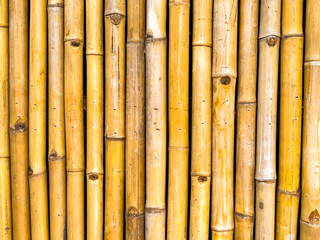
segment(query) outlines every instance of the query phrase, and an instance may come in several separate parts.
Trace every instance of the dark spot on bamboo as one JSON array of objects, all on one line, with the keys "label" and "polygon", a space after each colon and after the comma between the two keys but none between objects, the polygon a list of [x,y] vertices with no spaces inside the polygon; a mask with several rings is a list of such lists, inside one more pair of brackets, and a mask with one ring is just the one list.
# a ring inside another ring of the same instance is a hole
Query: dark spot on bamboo
[{"label": "dark spot on bamboo", "polygon": [[115,25],[121,24],[120,23],[122,18],[120,14],[116,13],[110,15],[111,23]]},{"label": "dark spot on bamboo", "polygon": [[19,120],[15,123],[14,127],[16,131],[21,132],[25,131],[26,130],[26,126],[25,123],[24,123]]},{"label": "dark spot on bamboo", "polygon": [[80,40],[76,39],[75,39],[71,41],[71,46],[75,47],[79,47],[81,43]]},{"label": "dark spot on bamboo", "polygon": [[90,173],[89,175],[89,179],[94,181],[99,179],[99,174],[95,173]]},{"label": "dark spot on bamboo", "polygon": [[148,40],[152,40],[153,38],[153,33],[151,29],[148,29],[146,33],[146,39]]},{"label": "dark spot on bamboo", "polygon": [[262,210],[264,209],[264,204],[261,200],[259,203],[259,209],[263,209]]},{"label": "dark spot on bamboo", "polygon": [[130,207],[127,213],[128,215],[129,216],[133,216],[131,217],[136,216],[138,215],[138,212],[136,208],[134,207]]},{"label": "dark spot on bamboo", "polygon": [[320,217],[319,213],[317,209],[316,209],[314,210],[310,213],[310,214],[308,218],[310,223],[310,224],[315,225],[320,225]]},{"label": "dark spot on bamboo", "polygon": [[230,84],[231,80],[232,79],[228,76],[225,76],[220,79],[221,84],[226,85]]},{"label": "dark spot on bamboo", "polygon": [[8,228],[7,226],[4,230],[7,232],[10,230],[9,226]]},{"label": "dark spot on bamboo", "polygon": [[277,44],[278,40],[278,38],[274,36],[271,36],[267,38],[267,42],[269,46],[273,46]]},{"label": "dark spot on bamboo", "polygon": [[33,175],[33,170],[30,166],[28,169],[28,175],[31,176]]},{"label": "dark spot on bamboo", "polygon": [[198,178],[198,182],[202,183],[207,182],[208,178],[207,176],[199,176]]},{"label": "dark spot on bamboo", "polygon": [[49,155],[49,160],[52,161],[56,160],[58,156],[57,152],[53,149]]}]

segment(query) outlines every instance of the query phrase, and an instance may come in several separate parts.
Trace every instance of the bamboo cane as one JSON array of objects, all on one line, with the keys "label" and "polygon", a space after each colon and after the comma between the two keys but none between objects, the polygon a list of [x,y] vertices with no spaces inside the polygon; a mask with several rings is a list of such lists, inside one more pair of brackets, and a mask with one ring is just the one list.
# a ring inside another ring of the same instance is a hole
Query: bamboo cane
[{"label": "bamboo cane", "polygon": [[166,14],[167,2],[164,0],[160,1],[156,0],[147,0],[146,35],[146,195],[145,218],[145,235],[146,240],[164,240],[166,236],[166,163],[167,111],[167,94],[166,90],[167,86],[167,67],[166,62],[167,58],[166,53],[167,49],[166,26]]},{"label": "bamboo cane", "polygon": [[8,0],[0,0],[0,37],[1,41],[0,48],[0,57],[2,61],[0,65],[0,143],[1,141],[0,150],[0,214],[0,238],[4,240],[12,240],[11,208],[11,201],[10,172],[9,142],[9,134],[8,130],[9,126],[9,110],[8,87],[8,73],[9,69],[8,67],[9,63],[8,28],[9,23],[8,14],[9,16],[8,7]]},{"label": "bamboo cane", "polygon": [[103,33],[103,0],[86,0],[86,47],[87,69],[87,165],[86,169],[87,181],[87,240],[96,240],[103,239],[103,177],[104,173],[103,164],[103,112],[104,104],[103,93],[104,69],[103,62],[104,58]]},{"label": "bamboo cane", "polygon": [[55,240],[66,238],[66,217],[66,182],[65,135],[64,100],[64,47],[63,23],[64,19],[63,0],[50,0],[48,3],[48,65],[49,81],[48,85],[49,103],[48,110],[49,108],[49,122],[48,126],[49,134],[48,162],[49,172],[49,195],[50,217],[50,239]]},{"label": "bamboo cane", "polygon": [[259,4],[259,0],[240,0],[239,10],[239,54],[238,58],[239,70],[238,87],[237,110],[237,139],[236,162],[235,217],[235,240],[252,240],[254,236],[254,191],[255,187],[254,183],[255,163],[255,141],[256,119],[256,93],[257,59],[258,26]]},{"label": "bamboo cane", "polygon": [[169,0],[169,36],[173,36],[169,40],[169,145],[168,149],[169,155],[168,209],[167,224],[167,240],[183,239],[187,239],[187,225],[188,203],[188,163],[189,149],[188,126],[188,112],[189,58],[189,22],[190,0]]},{"label": "bamboo cane", "polygon": [[49,239],[48,199],[47,195],[47,179],[46,156],[46,98],[47,56],[47,1],[39,0],[30,0],[30,52],[29,59],[30,63],[29,74],[29,126],[31,130],[29,132],[29,176],[30,198],[31,232],[32,239],[39,240]]},{"label": "bamboo cane", "polygon": [[235,88],[237,76],[237,24],[238,4],[238,0],[214,0],[213,27],[213,55],[212,70],[213,92],[212,139],[212,200],[211,221],[212,239],[233,239],[234,219],[233,214],[234,210],[233,189],[233,173],[234,121],[235,99]]},{"label": "bamboo cane", "polygon": [[275,219],[275,197],[276,175],[276,130],[277,108],[278,65],[279,61],[280,26],[281,4],[281,0],[261,0],[260,16],[259,49],[258,101],[257,124],[257,141],[256,164],[256,212],[255,239],[274,239]]},{"label": "bamboo cane", "polygon": [[213,0],[208,0],[204,1],[196,0],[193,3],[193,12],[192,47],[193,56],[192,89],[192,140],[191,163],[191,187],[190,210],[190,226],[189,234],[190,240],[204,240],[208,239],[209,233],[210,196],[211,174],[211,126],[212,94],[211,71],[212,64],[211,60],[212,50],[212,10]]},{"label": "bamboo cane", "polygon": [[127,42],[126,46],[127,54],[127,70],[126,99],[126,162],[125,164],[126,168],[126,239],[131,240],[144,240],[144,216],[145,194],[145,68],[144,45],[145,21],[145,0],[128,0],[127,3]]},{"label": "bamboo cane", "polygon": [[302,167],[302,184],[301,207],[300,234],[300,239],[307,240],[320,240],[320,214],[319,216],[320,206],[319,196],[320,188],[320,182],[319,167],[320,163],[319,152],[319,129],[320,107],[320,97],[319,93],[320,85],[319,79],[320,71],[320,34],[319,30],[320,24],[319,14],[320,8],[320,1],[308,0],[306,7],[306,35],[305,44],[304,83],[304,120],[303,124]]},{"label": "bamboo cane", "polygon": [[83,51],[84,29],[84,1],[80,0],[65,0],[65,7],[64,29],[65,35],[65,53],[64,72],[65,82],[64,86],[65,96],[65,115],[66,143],[67,161],[66,165],[67,173],[67,238],[72,240],[75,239],[80,240],[85,238],[84,233],[85,229],[84,224],[84,171],[85,167],[84,154],[84,131],[83,108]]},{"label": "bamboo cane", "polygon": [[106,160],[105,171],[106,178],[105,197],[105,239],[123,239],[124,191],[124,161],[125,121],[125,30],[126,4],[126,0],[105,0],[105,67],[106,71],[105,78],[105,122],[105,133],[106,149],[105,156]]},{"label": "bamboo cane", "polygon": [[302,28],[303,18],[303,0],[282,0],[282,25],[281,48],[281,67],[280,100],[280,137],[279,142],[280,146],[279,151],[279,177],[277,193],[276,232],[276,239],[286,239],[289,235],[291,240],[297,239],[297,230],[300,188],[300,180],[301,128],[302,94],[302,76],[303,54],[303,32]]},{"label": "bamboo cane", "polygon": [[18,240],[26,240],[30,239],[29,199],[28,172],[28,21],[28,5],[29,1],[25,0],[14,0],[9,2],[9,64],[9,115],[10,149],[11,162],[12,212],[13,239]]}]

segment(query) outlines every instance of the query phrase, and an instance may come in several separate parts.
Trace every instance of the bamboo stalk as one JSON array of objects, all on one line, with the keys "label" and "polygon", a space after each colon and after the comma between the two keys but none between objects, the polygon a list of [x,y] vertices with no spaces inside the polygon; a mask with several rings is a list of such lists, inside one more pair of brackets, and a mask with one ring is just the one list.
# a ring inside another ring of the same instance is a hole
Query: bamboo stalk
[{"label": "bamboo stalk", "polygon": [[126,48],[127,60],[126,64],[127,68],[126,101],[126,158],[125,162],[126,170],[126,239],[131,240],[144,240],[144,216],[145,194],[145,106],[145,67],[144,44],[145,22],[145,0],[128,0],[127,16],[127,41]]},{"label": "bamboo stalk", "polygon": [[87,181],[87,240],[94,240],[103,239],[103,177],[104,173],[103,164],[103,110],[104,106],[103,91],[104,71],[103,60],[104,62],[103,29],[103,0],[86,0],[86,48],[87,70],[87,165],[86,169]]},{"label": "bamboo stalk", "polygon": [[48,48],[49,80],[48,88],[49,100],[49,120],[48,128],[49,134],[48,162],[49,172],[49,195],[50,217],[50,239],[55,240],[59,240],[66,237],[66,227],[67,223],[66,206],[66,179],[65,136],[64,99],[64,37],[63,33],[64,25],[63,0],[50,0],[48,3]]},{"label": "bamboo stalk", "polygon": [[168,209],[167,224],[167,239],[171,240],[178,239],[186,239],[187,235],[188,194],[188,165],[189,149],[188,126],[188,112],[189,106],[188,102],[189,84],[189,24],[190,0],[169,0],[169,36],[173,36],[169,40],[169,145],[168,149],[169,155]]},{"label": "bamboo stalk", "polygon": [[260,16],[259,47],[258,104],[257,121],[257,141],[256,164],[256,210],[255,239],[274,239],[275,219],[275,198],[276,176],[276,137],[277,103],[278,71],[279,55],[280,33],[281,0],[261,0]]},{"label": "bamboo stalk", "polygon": [[211,60],[212,50],[212,10],[213,0],[208,0],[204,1],[196,0],[193,3],[193,12],[192,47],[193,58],[192,87],[192,140],[191,163],[191,187],[190,210],[190,226],[189,234],[190,240],[203,240],[208,239],[209,235],[210,194],[211,176],[211,122],[212,100],[212,93],[211,70],[212,64]]},{"label": "bamboo stalk", "polygon": [[4,240],[11,240],[12,238],[11,198],[10,175],[10,167],[9,144],[9,100],[8,96],[9,54],[9,32],[8,28],[9,22],[9,17],[8,0],[0,0],[0,38],[2,41],[0,45],[0,57],[2,61],[0,65],[0,143],[1,141],[0,150],[0,213],[0,238]]},{"label": "bamboo stalk", "polygon": [[30,30],[29,81],[29,126],[31,130],[29,132],[29,176],[30,198],[31,232],[31,238],[37,240],[42,240],[49,239],[48,199],[47,188],[46,148],[46,99],[47,55],[47,1],[39,0],[30,0]]},{"label": "bamboo stalk", "polygon": [[85,229],[84,224],[84,172],[85,168],[84,151],[84,130],[83,107],[83,52],[84,30],[84,1],[78,0],[65,0],[65,7],[64,29],[65,53],[64,72],[65,82],[64,86],[65,96],[65,115],[66,143],[67,161],[66,165],[67,175],[67,238],[80,240],[85,238],[84,233]]},{"label": "bamboo stalk", "polygon": [[106,149],[105,156],[106,160],[105,171],[106,178],[105,197],[105,239],[123,239],[124,193],[124,161],[125,121],[125,30],[126,4],[126,0],[105,0],[105,67],[106,71],[105,78],[105,122],[105,139]]},{"label": "bamboo stalk", "polygon": [[320,206],[319,196],[320,188],[320,182],[319,167],[320,163],[319,152],[319,128],[320,106],[320,97],[319,92],[320,84],[319,80],[320,70],[320,34],[319,30],[320,24],[319,14],[320,8],[320,1],[308,0],[306,7],[306,27],[305,52],[304,75],[304,109],[302,157],[302,183],[301,208],[300,231],[300,239],[309,240],[319,239],[320,233],[320,214],[319,216]]},{"label": "bamboo stalk", "polygon": [[9,122],[11,167],[12,215],[13,237],[16,240],[22,239],[26,240],[30,239],[29,197],[28,174],[28,86],[28,5],[29,1],[25,0],[14,0],[9,2],[9,64]]},{"label": "bamboo stalk", "polygon": [[212,239],[233,239],[234,219],[233,214],[234,210],[233,189],[233,171],[234,121],[235,99],[235,88],[237,76],[237,24],[238,4],[238,0],[214,0],[213,27],[213,55],[212,70],[213,92],[212,138],[212,200],[211,221]]},{"label": "bamboo stalk", "polygon": [[285,239],[289,235],[291,240],[297,239],[297,229],[300,191],[300,165],[301,141],[302,84],[303,48],[303,0],[282,0],[282,25],[281,48],[281,67],[280,100],[280,111],[279,168],[279,177],[277,193],[276,232],[276,239]]},{"label": "bamboo stalk", "polygon": [[257,64],[258,21],[259,9],[259,0],[240,0],[239,32],[239,53],[238,60],[239,68],[237,108],[237,139],[236,162],[235,217],[235,240],[252,240],[254,236],[254,192],[255,186],[254,182],[255,164],[255,141],[256,119],[256,98]]},{"label": "bamboo stalk", "polygon": [[166,62],[167,58],[166,15],[167,2],[164,0],[160,1],[156,0],[147,0],[146,35],[146,195],[145,218],[145,235],[146,240],[164,240],[166,236],[166,163],[167,111],[167,94],[166,90],[167,86],[167,67]]}]

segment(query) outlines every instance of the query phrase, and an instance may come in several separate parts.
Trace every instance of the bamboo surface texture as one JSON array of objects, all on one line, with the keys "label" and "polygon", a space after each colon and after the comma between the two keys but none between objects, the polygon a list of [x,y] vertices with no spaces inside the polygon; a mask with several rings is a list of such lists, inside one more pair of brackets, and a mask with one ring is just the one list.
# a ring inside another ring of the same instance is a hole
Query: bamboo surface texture
[{"label": "bamboo surface texture", "polygon": [[320,209],[320,200],[319,196],[320,190],[320,179],[319,170],[320,160],[319,153],[320,149],[319,142],[319,130],[320,104],[320,97],[319,92],[320,84],[319,80],[320,68],[320,34],[319,30],[320,24],[319,14],[320,8],[320,2],[318,1],[308,0],[306,7],[306,25],[305,29],[306,33],[305,44],[304,81],[304,112],[303,125],[302,166],[302,178],[301,187],[302,191],[301,200],[300,238],[304,240],[320,240],[320,217],[319,213]]},{"label": "bamboo surface texture", "polygon": [[9,99],[8,95],[9,63],[9,33],[8,29],[9,23],[9,15],[8,0],[0,0],[0,38],[2,42],[0,46],[0,57],[2,60],[0,67],[0,143],[1,141],[0,150],[0,219],[0,238],[3,240],[12,240],[12,234],[11,201],[10,168],[9,139]]},{"label": "bamboo surface texture", "polygon": [[165,240],[166,234],[166,173],[167,119],[167,54],[166,56],[167,48],[166,25],[167,4],[166,0],[147,0],[146,21],[146,195],[145,218],[145,240]]},{"label": "bamboo surface texture", "polygon": [[192,64],[192,129],[191,164],[191,186],[190,209],[190,213],[189,236],[190,240],[206,240],[209,236],[210,197],[211,175],[211,128],[212,94],[211,69],[212,65],[211,59],[212,57],[212,10],[213,0],[193,0],[193,17],[192,40],[192,51],[193,55]]},{"label": "bamboo surface texture", "polygon": [[276,176],[276,152],[277,98],[278,76],[279,51],[280,39],[280,30],[281,0],[261,0],[260,17],[259,42],[259,63],[258,86],[258,100],[257,123],[257,134],[256,165],[256,205],[255,240],[263,239],[268,240],[274,239],[275,235],[275,198]]},{"label": "bamboo surface texture", "polygon": [[28,24],[29,20],[28,7],[29,0],[13,0],[9,2],[9,79],[9,120],[10,142],[11,179],[11,189],[13,239],[18,240],[30,240],[30,224],[29,201],[28,168],[29,163],[28,160],[29,155],[28,142],[28,127],[29,123],[28,114],[28,52]]},{"label": "bamboo surface texture", "polygon": [[254,202],[255,186],[254,182],[255,164],[256,108],[256,97],[257,65],[258,26],[259,6],[259,0],[240,0],[239,9],[239,29],[238,82],[237,111],[237,126],[236,165],[235,192],[235,240],[252,240],[254,237]]},{"label": "bamboo surface texture", "polygon": [[127,25],[126,62],[126,124],[125,163],[126,185],[125,183],[126,193],[125,213],[126,219],[126,240],[144,240],[144,230],[145,184],[145,140],[146,136],[145,123],[145,60],[144,52],[145,48],[144,40],[145,28],[145,0],[127,0]]},{"label": "bamboo surface texture", "polygon": [[212,239],[233,239],[234,225],[234,181],[233,176],[234,140],[235,90],[237,75],[237,30],[238,4],[238,0],[214,0],[213,21],[213,44],[212,77],[213,99],[212,122],[212,176],[211,199],[211,227]]}]

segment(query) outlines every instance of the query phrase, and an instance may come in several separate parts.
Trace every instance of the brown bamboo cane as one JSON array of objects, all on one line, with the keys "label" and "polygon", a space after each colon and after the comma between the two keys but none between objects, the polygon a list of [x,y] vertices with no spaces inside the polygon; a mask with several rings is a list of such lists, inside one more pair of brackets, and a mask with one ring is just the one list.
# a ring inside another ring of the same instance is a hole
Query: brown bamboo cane
[{"label": "brown bamboo cane", "polygon": [[211,56],[212,58],[212,10],[213,0],[193,0],[193,17],[192,40],[193,65],[192,70],[192,123],[191,174],[190,220],[189,231],[189,236],[190,240],[203,240],[208,239],[209,235],[210,198],[211,174],[211,128],[212,94],[211,69],[212,65]]},{"label": "brown bamboo cane", "polygon": [[49,139],[48,148],[49,185],[49,201],[50,223],[50,239],[55,240],[66,238],[66,227],[67,223],[66,206],[66,168],[65,145],[64,96],[64,22],[63,24],[64,18],[64,0],[49,0],[48,5],[48,89],[49,98],[48,109],[49,113],[48,122]]},{"label": "brown bamboo cane", "polygon": [[303,0],[282,0],[282,25],[281,50],[280,107],[280,113],[279,164],[279,177],[277,189],[276,216],[276,239],[297,239],[297,233],[298,215],[300,191],[300,166],[301,142],[302,82],[303,50]]},{"label": "brown bamboo cane", "polygon": [[235,88],[237,76],[237,32],[238,10],[238,0],[214,0],[213,27],[213,53],[212,70],[213,92],[212,138],[212,176],[211,225],[212,239],[233,239],[234,219],[233,181],[234,126],[235,104]]},{"label": "brown bamboo cane", "polygon": [[8,0],[0,0],[0,38],[2,41],[0,45],[0,58],[2,59],[2,63],[0,65],[0,143],[1,141],[0,150],[0,214],[0,238],[4,240],[11,240],[12,238],[11,198],[10,175],[10,167],[9,144],[9,134],[8,130],[9,126],[9,102],[8,93],[9,49],[9,31],[8,33],[9,17]]},{"label": "brown bamboo cane", "polygon": [[9,92],[9,121],[11,168],[11,187],[13,239],[22,240],[26,240],[30,239],[30,226],[29,203],[28,168],[28,79],[28,24],[29,20],[28,15],[28,5],[29,1],[25,0],[13,0],[9,2]]},{"label": "brown bamboo cane", "polygon": [[319,80],[320,70],[320,34],[319,30],[320,24],[319,14],[320,8],[320,1],[308,0],[306,3],[306,24],[305,29],[306,33],[305,44],[304,82],[304,112],[303,125],[302,166],[302,179],[301,188],[302,192],[301,199],[300,239],[307,240],[320,240],[320,203],[319,199],[320,185],[319,167],[320,163],[319,152],[319,129],[320,107],[320,97],[319,92],[320,84]]},{"label": "brown bamboo cane", "polygon": [[31,238],[37,240],[42,240],[49,239],[48,199],[47,180],[46,153],[46,111],[47,101],[46,103],[47,77],[47,1],[41,0],[30,0],[30,34],[29,57],[29,125],[30,129],[29,134],[29,177],[30,199],[31,233]]},{"label": "brown bamboo cane", "polygon": [[75,239],[80,240],[85,238],[84,213],[84,177],[85,166],[84,153],[84,130],[83,107],[83,52],[84,30],[84,1],[80,0],[65,0],[64,30],[65,52],[64,73],[65,81],[64,85],[65,99],[65,118],[67,163],[66,161],[67,179],[67,238],[71,240]]},{"label": "brown bamboo cane", "polygon": [[259,4],[259,0],[240,0],[239,7],[239,29],[238,84],[237,113],[237,144],[236,155],[235,210],[235,240],[252,240],[254,236],[254,194],[255,186],[254,182],[255,164],[255,141],[256,119],[256,98],[257,64],[258,26]]},{"label": "brown bamboo cane", "polygon": [[167,67],[166,62],[167,58],[166,15],[167,2],[164,0],[160,1],[154,0],[147,0],[146,35],[146,195],[145,218],[145,236],[146,240],[164,240],[166,236],[166,148],[167,126]]},{"label": "brown bamboo cane", "polygon": [[104,66],[103,23],[103,0],[86,0],[86,49],[87,71],[87,165],[86,169],[87,187],[87,240],[96,240],[103,239],[103,177],[104,173],[103,164],[103,133],[104,103],[103,92],[104,70]]},{"label": "brown bamboo cane", "polygon": [[256,170],[256,210],[255,233],[255,239],[274,239],[275,219],[275,197],[276,175],[276,137],[277,103],[278,70],[279,56],[280,32],[281,0],[262,0],[260,7],[259,51],[258,97],[257,127]]},{"label": "brown bamboo cane", "polygon": [[126,149],[125,153],[126,195],[126,239],[131,240],[144,240],[144,216],[145,194],[145,59],[144,52],[145,14],[145,0],[127,0],[127,34],[126,53],[127,57],[126,66],[127,79],[126,88]]},{"label": "brown bamboo cane", "polygon": [[106,149],[105,156],[106,160],[105,167],[106,184],[105,189],[105,239],[123,239],[124,215],[124,161],[125,125],[125,36],[126,4],[126,0],[105,0],[105,67],[106,71],[105,78],[105,139]]},{"label": "brown bamboo cane", "polygon": [[189,106],[188,102],[189,84],[189,22],[190,0],[169,0],[169,36],[171,36],[169,39],[169,145],[168,149],[169,155],[168,205],[167,226],[167,240],[187,239],[187,225],[188,203],[188,177],[189,173],[188,168],[189,155],[188,120],[188,114]]}]

